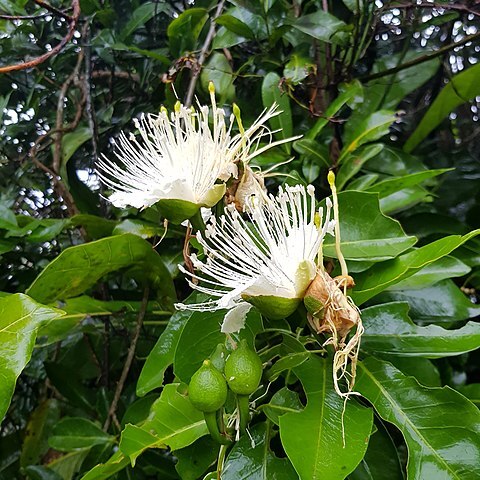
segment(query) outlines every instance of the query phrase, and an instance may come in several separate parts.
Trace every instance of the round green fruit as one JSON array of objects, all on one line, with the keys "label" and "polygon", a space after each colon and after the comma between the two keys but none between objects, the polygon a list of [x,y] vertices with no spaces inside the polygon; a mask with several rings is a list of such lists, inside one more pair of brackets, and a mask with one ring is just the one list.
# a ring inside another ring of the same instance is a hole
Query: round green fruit
[{"label": "round green fruit", "polygon": [[194,407],[203,412],[215,412],[225,404],[227,397],[227,384],[221,372],[214,367],[210,360],[205,360],[202,365],[192,377],[189,386],[189,398]]},{"label": "round green fruit", "polygon": [[238,395],[249,395],[257,389],[260,383],[263,368],[261,360],[257,353],[250,348],[245,340],[242,340],[238,348],[232,352],[226,361],[225,366],[225,376],[231,390]]}]

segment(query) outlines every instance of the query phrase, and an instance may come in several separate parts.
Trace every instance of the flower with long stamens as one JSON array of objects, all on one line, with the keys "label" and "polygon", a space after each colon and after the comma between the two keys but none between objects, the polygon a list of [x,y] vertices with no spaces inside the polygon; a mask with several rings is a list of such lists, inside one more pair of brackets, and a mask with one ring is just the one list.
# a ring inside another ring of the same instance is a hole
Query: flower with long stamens
[{"label": "flower with long stamens", "polygon": [[208,302],[199,304],[176,304],[177,309],[209,311],[235,307],[246,301],[256,306],[270,318],[284,318],[292,313],[302,300],[306,290],[315,277],[317,269],[316,259],[327,231],[331,232],[330,209],[331,205],[328,201],[326,215],[322,226],[322,210],[317,211],[313,186],[298,186],[281,188],[277,195],[269,197],[263,202],[252,196],[246,206],[247,220],[231,205],[227,209],[226,214],[217,221],[212,217],[204,233],[198,232],[197,239],[203,249],[205,258],[202,262],[194,253],[189,257],[199,274],[191,273],[180,267],[184,274],[191,279],[189,283],[193,288],[217,298]]},{"label": "flower with long stamens", "polygon": [[[237,176],[238,161],[247,164],[254,157],[269,148],[289,140],[282,140],[259,147],[258,142],[265,136],[271,137],[272,132],[265,125],[268,120],[280,113],[275,105],[264,111],[256,121],[246,130],[241,126],[240,133],[233,135],[232,130],[236,116],[233,112],[227,121],[224,110],[216,106],[213,84],[210,84],[211,108],[199,105],[197,109],[189,108],[177,102],[174,111],[170,113],[163,107],[158,115],[149,114],[133,121],[140,136],[121,134],[115,154],[119,163],[104,158],[98,162],[97,168],[101,181],[114,192],[108,198],[114,205],[122,208],[128,206],[143,208],[156,205],[165,218],[177,223],[194,216],[201,207],[212,207],[224,196],[226,187],[225,183],[229,178]],[[212,127],[209,122],[211,113]]]}]

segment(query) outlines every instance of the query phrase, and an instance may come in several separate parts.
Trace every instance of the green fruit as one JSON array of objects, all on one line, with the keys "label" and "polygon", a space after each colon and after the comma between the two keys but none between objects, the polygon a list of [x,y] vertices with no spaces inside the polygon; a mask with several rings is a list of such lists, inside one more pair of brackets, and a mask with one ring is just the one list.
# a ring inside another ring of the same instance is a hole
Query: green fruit
[{"label": "green fruit", "polygon": [[257,389],[260,383],[263,368],[261,360],[257,353],[250,348],[245,340],[242,340],[238,348],[231,353],[225,364],[225,375],[229,386],[232,391],[239,395],[249,395]]},{"label": "green fruit", "polygon": [[189,398],[194,407],[203,412],[215,412],[223,406],[227,398],[227,385],[224,377],[212,364],[210,360],[205,360],[202,365],[192,377],[189,386]]}]

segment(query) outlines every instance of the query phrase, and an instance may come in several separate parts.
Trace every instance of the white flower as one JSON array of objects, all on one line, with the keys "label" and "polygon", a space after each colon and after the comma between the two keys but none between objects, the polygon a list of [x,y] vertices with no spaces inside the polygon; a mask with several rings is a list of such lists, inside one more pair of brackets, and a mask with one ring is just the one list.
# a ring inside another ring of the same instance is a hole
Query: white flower
[{"label": "white flower", "polygon": [[194,281],[189,281],[192,288],[218,298],[205,303],[189,305],[177,304],[178,309],[210,311],[226,308],[232,308],[245,300],[257,306],[272,318],[281,318],[292,313],[301,301],[306,290],[316,274],[317,266],[316,261],[325,235],[331,225],[329,220],[331,203],[327,201],[327,212],[322,226],[322,210],[316,211],[313,186],[280,187],[277,197],[270,196],[267,202],[260,202],[253,196],[247,204],[246,211],[251,222],[246,222],[231,204],[225,215],[217,222],[212,218],[207,226],[205,234],[197,233],[197,239],[203,248],[207,260],[201,262],[194,253],[190,257],[194,266],[203,276],[193,274],[180,267],[183,272]]},{"label": "white flower", "polygon": [[[98,162],[99,176],[103,183],[114,191],[108,199],[117,207],[131,206],[138,208],[145,208],[164,200],[177,202],[169,206],[169,213],[186,203],[190,206],[190,210],[194,215],[200,206],[210,207],[216,204],[225,193],[225,182],[231,177],[237,177],[237,165],[239,161],[247,162],[267,149],[289,140],[272,142],[258,149],[258,143],[262,137],[273,134],[265,125],[268,120],[280,113],[275,105],[264,111],[247,131],[241,126],[239,134],[232,136],[231,131],[236,116],[232,114],[226,123],[224,110],[216,107],[213,84],[210,89],[212,105],[213,129],[209,124],[210,107],[198,105],[198,109],[188,108],[177,102],[174,111],[169,114],[164,107],[158,115],[149,114],[143,115],[140,120],[134,118],[134,123],[140,134],[140,141],[135,135],[122,133],[115,153],[120,164],[105,158]],[[188,215],[176,220],[181,221],[189,217]]]}]

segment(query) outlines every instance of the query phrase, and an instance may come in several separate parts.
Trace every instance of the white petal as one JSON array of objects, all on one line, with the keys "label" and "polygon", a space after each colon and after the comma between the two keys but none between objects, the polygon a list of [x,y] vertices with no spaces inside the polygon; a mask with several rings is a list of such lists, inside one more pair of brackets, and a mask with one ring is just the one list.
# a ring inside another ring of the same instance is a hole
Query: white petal
[{"label": "white petal", "polygon": [[249,303],[243,302],[230,309],[227,313],[224,318],[221,328],[221,333],[229,334],[238,332],[245,327],[246,316],[252,307]]}]

